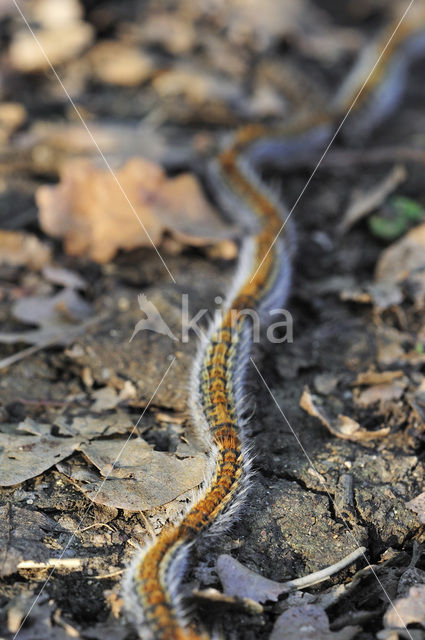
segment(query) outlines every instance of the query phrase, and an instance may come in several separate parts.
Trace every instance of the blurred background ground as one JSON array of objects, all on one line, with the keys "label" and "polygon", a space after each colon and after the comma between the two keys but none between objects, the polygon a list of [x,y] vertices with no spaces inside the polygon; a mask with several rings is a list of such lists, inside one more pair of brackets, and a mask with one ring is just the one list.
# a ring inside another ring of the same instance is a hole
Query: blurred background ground
[{"label": "blurred background ground", "polygon": [[[3,366],[0,381],[0,609],[2,638],[12,639],[48,576],[49,580],[17,638],[135,638],[123,620],[119,580],[138,544],[177,515],[202,477],[205,455],[192,436],[186,411],[187,375],[196,347],[195,335],[187,343],[145,330],[129,341],[141,314],[137,294],[146,293],[176,336],[180,336],[181,296],[187,292],[191,311],[216,308],[215,296],[224,294],[235,265],[239,229],[223,219],[201,184],[203,162],[236,127],[252,121],[279,123],[291,115],[310,84],[325,103],[362,48],[385,21],[389,3],[378,0],[352,2],[181,0],[175,2],[44,0],[18,3],[59,77],[54,74],[13,3],[0,1],[0,356]],[[257,474],[246,511],[216,547],[199,552],[189,586],[221,588],[214,561],[219,553],[228,553],[262,576],[282,582],[334,563],[361,544],[376,567],[380,585],[361,560],[308,594],[266,600],[255,615],[231,604],[230,614],[219,603],[201,601],[202,616],[221,617],[229,639],[269,638],[278,617],[290,611],[297,624],[313,623],[315,638],[405,638],[391,629],[388,598],[403,599],[415,638],[423,638],[424,611],[410,588],[424,588],[422,543],[425,386],[424,321],[425,279],[423,170],[425,161],[423,64],[411,68],[405,97],[398,111],[365,140],[350,139],[350,119],[294,212],[299,246],[289,307],[294,319],[294,343],[256,348],[255,359],[288,421],[282,416],[254,369],[248,382],[256,409],[250,426]],[[292,206],[318,160],[319,154],[267,176]],[[139,438],[133,436],[117,466],[113,462],[143,410]],[[118,177],[131,206],[105,165],[105,159]],[[307,460],[287,424],[296,431],[309,456]],[[169,364],[170,372],[153,396]],[[134,214],[142,218],[150,240]]]}]

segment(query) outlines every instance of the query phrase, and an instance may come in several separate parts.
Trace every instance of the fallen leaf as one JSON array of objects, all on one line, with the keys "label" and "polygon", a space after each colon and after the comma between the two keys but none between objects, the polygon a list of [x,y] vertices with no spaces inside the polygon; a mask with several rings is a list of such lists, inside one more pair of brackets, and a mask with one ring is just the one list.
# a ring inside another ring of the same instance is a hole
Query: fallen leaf
[{"label": "fallen leaf", "polygon": [[404,299],[403,293],[400,287],[394,283],[387,282],[367,283],[364,288],[360,289],[351,288],[342,290],[340,294],[341,300],[345,301],[349,300],[361,304],[372,304],[378,312],[389,308],[394,307],[402,303]]},{"label": "fallen leaf", "polygon": [[134,46],[127,45],[115,40],[103,40],[92,47],[87,56],[96,77],[103,82],[120,86],[135,86],[148,79],[154,68],[152,59],[138,48]]},{"label": "fallen leaf", "polygon": [[24,106],[19,103],[13,102],[2,102],[0,105],[0,143],[6,143],[12,134],[26,121],[27,113]]},{"label": "fallen leaf", "polygon": [[353,384],[354,386],[361,385],[372,385],[387,384],[392,382],[397,379],[402,378],[404,374],[402,370],[389,370],[380,372],[370,370],[372,371],[361,372],[358,374],[356,379]]},{"label": "fallen leaf", "polygon": [[[192,147],[188,147],[187,140],[170,143],[166,134],[147,122],[138,123],[126,122],[108,122],[93,119],[90,123],[90,131],[111,166],[116,167],[122,166],[128,159],[139,154],[141,148],[145,158],[163,165],[180,167],[191,162],[194,154]],[[22,162],[30,161],[29,165],[34,172],[51,176],[60,174],[63,165],[73,159],[92,158],[97,160],[98,152],[89,133],[77,122],[56,122],[36,121],[29,129],[16,135],[16,153],[20,153]]]},{"label": "fallen leaf", "polygon": [[215,74],[200,66],[188,63],[178,65],[159,74],[152,80],[152,85],[162,102],[162,107],[173,119],[184,122],[189,122],[195,118],[210,123],[237,123],[237,113],[248,115],[249,109],[246,98],[239,86],[221,74]]},{"label": "fallen leaf", "polygon": [[9,52],[10,63],[17,70],[24,73],[50,70],[50,64],[56,66],[74,58],[86,48],[92,40],[94,31],[92,26],[85,22],[76,20],[67,24],[48,28],[35,29],[36,40],[27,28],[19,31],[15,34],[10,45]]},{"label": "fallen leaf", "polygon": [[315,376],[314,381],[314,385],[317,392],[323,395],[328,395],[332,393],[336,388],[338,384],[339,379],[338,375],[333,374],[329,373],[323,373]]},{"label": "fallen leaf", "polygon": [[92,397],[95,401],[91,408],[92,411],[96,413],[102,413],[107,410],[115,408],[120,401],[120,397],[116,390],[112,387],[108,386],[96,390],[92,393]]},{"label": "fallen leaf", "polygon": [[263,577],[259,574],[249,569],[227,554],[223,554],[218,557],[216,564],[217,572],[226,595],[235,596],[242,598],[248,598],[257,602],[264,603],[267,601],[277,601],[280,595],[289,591],[285,584],[280,583]]},{"label": "fallen leaf", "polygon": [[347,626],[339,631],[334,632],[330,631],[328,618],[324,610],[320,607],[316,605],[303,605],[305,606],[292,607],[279,616],[275,623],[271,634],[269,640],[301,640],[350,640],[360,631],[360,627]]},{"label": "fallen leaf", "polygon": [[303,577],[281,583],[264,578],[248,568],[227,554],[219,555],[216,565],[216,569],[223,586],[225,594],[234,597],[248,599],[252,602],[276,601],[280,595],[299,589],[314,585],[327,579],[364,555],[366,547],[359,547],[336,563]]},{"label": "fallen leaf", "polygon": [[44,27],[53,28],[62,26],[81,19],[83,15],[83,9],[79,0],[63,0],[59,3],[54,0],[39,0],[29,7],[30,15],[35,21]]},{"label": "fallen leaf", "polygon": [[425,634],[422,630],[415,629],[409,628],[411,629],[386,629],[379,631],[376,635],[377,640],[425,640]]},{"label": "fallen leaf", "polygon": [[419,520],[422,524],[425,524],[425,491],[408,502],[407,501],[406,506],[414,512],[418,514]]},{"label": "fallen leaf", "polygon": [[369,441],[377,438],[387,436],[390,430],[388,426],[374,431],[370,431],[361,427],[359,423],[350,417],[340,414],[338,415],[337,419],[331,420],[326,414],[324,409],[319,409],[314,401],[308,386],[305,386],[300,402],[300,407],[306,411],[310,415],[318,419],[331,433],[337,437],[355,442],[364,441]]},{"label": "fallen leaf", "polygon": [[48,264],[43,268],[42,273],[43,277],[48,281],[66,288],[84,290],[87,288],[87,282],[77,273],[68,269]]},{"label": "fallen leaf", "polygon": [[53,425],[58,428],[58,434],[64,436],[77,436],[82,440],[86,440],[100,437],[127,433],[132,427],[131,417],[126,412],[116,409],[112,412],[103,412],[101,416],[94,415],[86,410],[83,415],[72,415],[64,414],[55,418],[52,424],[43,424],[27,417],[24,421],[20,423],[17,430],[34,435],[50,435]]},{"label": "fallen leaf", "polygon": [[140,28],[139,38],[146,45],[160,45],[167,51],[175,55],[187,54],[194,45],[195,41],[196,31],[190,22],[182,17],[181,18],[168,12],[149,15]]},{"label": "fallen leaf", "polygon": [[421,364],[425,362],[425,355],[422,348],[417,349],[417,346],[411,333],[399,331],[392,327],[381,324],[376,327],[376,337],[378,360],[379,365],[383,367],[394,365],[399,366],[405,362],[412,366]]},{"label": "fallen leaf", "polygon": [[50,262],[51,258],[51,249],[47,244],[40,241],[35,235],[22,232],[0,230],[0,263],[15,266],[26,266],[32,269],[39,270]]},{"label": "fallen leaf", "polygon": [[96,483],[101,484],[101,480],[95,469],[87,465],[87,460],[81,456],[72,456],[62,461],[57,463],[56,468],[59,472],[78,483],[92,483],[94,486]]},{"label": "fallen leaf", "polygon": [[375,273],[375,282],[397,285],[408,280],[409,284],[410,295],[413,295],[417,309],[422,309],[425,303],[425,224],[421,224],[410,231],[400,240],[389,246],[381,255],[378,261]]},{"label": "fallen leaf", "polygon": [[188,173],[169,180],[159,166],[141,158],[133,158],[115,172],[116,180],[107,169],[99,169],[88,160],[73,160],[63,164],[60,183],[56,186],[40,186],[36,194],[41,228],[51,236],[65,238],[65,250],[72,255],[88,254],[91,258],[99,262],[108,262],[119,249],[131,249],[142,246],[160,245],[165,230],[171,231],[180,241],[197,246],[207,245],[227,237],[232,233],[230,227],[223,223],[205,199],[195,178]]},{"label": "fallen leaf", "polygon": [[71,330],[92,316],[93,312],[92,305],[85,300],[73,289],[67,288],[50,297],[41,297],[31,296],[17,300],[13,307],[12,312],[15,318],[23,323],[39,325],[39,329],[6,333],[0,333],[0,342],[12,344],[18,342],[26,342],[32,344],[43,344],[48,340],[54,340],[58,344],[66,345],[76,337]]},{"label": "fallen leaf", "polygon": [[[29,417],[27,417],[24,421],[20,422],[17,428],[17,430],[28,434],[42,436],[50,436],[52,428],[50,424],[46,423],[41,423],[36,421]],[[70,435],[67,431],[65,435]]]},{"label": "fallen leaf", "polygon": [[25,560],[46,561],[52,555],[52,550],[43,543],[43,539],[48,535],[57,537],[58,532],[65,530],[55,521],[42,513],[6,504],[0,508],[0,576],[7,576],[17,572],[19,563]]},{"label": "fallen leaf", "polygon": [[80,443],[81,438],[59,438],[52,436],[28,436],[12,434],[0,433],[0,486],[12,486],[39,475],[53,466],[58,462],[71,455]]},{"label": "fallen leaf", "polygon": [[402,379],[398,379],[386,384],[379,384],[373,385],[366,389],[354,394],[354,401],[358,406],[365,407],[377,403],[381,405],[398,400],[402,397],[408,384],[407,378]]},{"label": "fallen leaf", "polygon": [[425,584],[419,584],[410,588],[407,596],[394,601],[387,611],[384,617],[384,623],[386,627],[398,629],[406,627],[410,624],[420,624],[425,627]]},{"label": "fallen leaf", "polygon": [[144,440],[139,438],[129,441],[124,448],[126,440],[98,440],[82,444],[79,448],[83,454],[99,471],[105,480],[96,483],[82,484],[80,488],[93,500],[99,504],[135,511],[151,509],[169,502],[187,491],[195,488],[202,482],[205,471],[205,456],[200,453],[190,456],[156,451]]},{"label": "fallen leaf", "polygon": [[[316,11],[316,6],[307,0],[301,0],[295,3],[290,0],[282,0],[277,3],[272,0],[263,0],[260,12],[257,1],[252,0],[241,2],[229,2],[225,0],[220,0],[216,3],[217,14],[216,18],[226,33],[226,39],[238,46],[244,45],[256,51],[262,51],[267,48],[278,39],[293,38],[296,34],[304,32],[311,32],[313,26],[330,26],[323,19],[323,15]],[[305,22],[308,15],[308,28]]]}]

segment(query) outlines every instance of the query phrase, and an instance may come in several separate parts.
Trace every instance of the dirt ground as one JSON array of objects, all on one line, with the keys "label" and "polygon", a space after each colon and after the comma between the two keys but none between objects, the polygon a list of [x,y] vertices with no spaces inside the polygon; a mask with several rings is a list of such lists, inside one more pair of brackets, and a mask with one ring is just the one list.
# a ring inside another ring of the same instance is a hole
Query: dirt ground
[{"label": "dirt ground", "polygon": [[[130,251],[121,243],[102,259],[93,248],[72,249],[70,237],[60,240],[38,214],[45,204],[39,190],[64,179],[64,167],[76,159],[108,173],[53,72],[32,52],[29,63],[21,39],[28,31],[14,6],[0,5],[0,40],[4,64],[0,69],[0,232],[32,234],[50,253],[8,250],[11,236],[0,236],[0,360],[35,345],[34,350],[0,370],[0,450],[2,470],[0,496],[0,638],[26,640],[74,638],[128,640],[137,636],[124,619],[119,581],[138,544],[177,516],[202,478],[205,458],[201,445],[194,440],[187,414],[188,374],[197,343],[193,334],[187,343],[147,330],[129,340],[141,315],[137,295],[143,292],[179,336],[182,293],[187,295],[190,310],[217,309],[215,297],[224,295],[235,266],[236,243],[207,233],[200,220],[199,241],[167,221],[156,242],[175,283],[146,239]],[[223,590],[216,566],[218,554],[228,554],[263,577],[280,583],[330,566],[362,545],[366,554],[320,585],[261,602],[254,610],[238,598],[229,603],[199,595],[194,598],[202,619],[220,621],[227,638],[246,640],[287,637],[272,627],[286,611],[306,621],[314,614],[314,638],[409,638],[407,630],[391,631],[389,602],[412,598],[411,588],[425,585],[423,477],[424,473],[425,359],[424,169],[425,71],[419,62],[410,69],[404,100],[396,112],[365,139],[353,139],[348,121],[294,210],[298,246],[288,307],[293,317],[293,343],[256,345],[253,358],[267,386],[253,367],[248,382],[253,415],[249,427],[255,470],[252,490],[239,520],[215,544],[200,543],[187,582],[187,591]],[[202,164],[228,132],[249,121],[279,122],[289,111],[284,82],[295,73],[307,77],[327,96],[336,87],[365,43],[384,20],[382,1],[266,3],[260,13],[254,3],[173,1],[87,2],[64,2],[75,21],[75,38],[50,49],[54,67],[114,169],[136,155],[162,167],[170,180],[185,172],[202,177]],[[266,176],[290,206],[296,201],[321,153]],[[61,30],[46,2],[22,2],[20,6],[37,32]],[[388,182],[392,185],[352,225],[342,228],[348,209]],[[409,637],[424,638],[425,610],[410,600]],[[418,217],[397,232],[384,225],[396,211],[404,224],[411,210]],[[113,460],[130,436],[119,466]],[[66,295],[64,301],[50,309],[57,295]],[[62,191],[52,209],[61,209]],[[323,420],[312,416],[311,402]],[[24,331],[40,332],[26,340]]]}]

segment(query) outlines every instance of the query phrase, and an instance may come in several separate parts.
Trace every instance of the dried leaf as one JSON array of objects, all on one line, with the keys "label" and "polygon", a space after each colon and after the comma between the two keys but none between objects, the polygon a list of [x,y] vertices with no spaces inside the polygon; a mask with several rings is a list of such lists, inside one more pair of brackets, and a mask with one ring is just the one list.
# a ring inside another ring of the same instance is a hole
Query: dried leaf
[{"label": "dried leaf", "polygon": [[[261,51],[267,48],[278,38],[292,37],[296,34],[306,31],[310,32],[313,25],[323,24],[323,15],[316,11],[315,5],[307,0],[301,0],[295,3],[290,0],[281,0],[277,3],[273,0],[263,0],[260,12],[258,3],[252,0],[241,2],[229,2],[225,0],[219,0],[217,4],[217,18],[226,30],[226,37],[235,45],[240,46],[244,44],[255,50]],[[308,28],[306,28],[306,16],[308,16]],[[324,25],[328,26],[325,21]]]},{"label": "dried leaf", "polygon": [[148,17],[141,26],[140,36],[143,43],[150,45],[160,45],[166,50],[175,55],[181,55],[189,52],[194,45],[195,41],[196,32],[193,25],[186,19],[172,14],[168,12],[156,13]]},{"label": "dried leaf", "polygon": [[198,246],[206,245],[229,236],[229,227],[222,222],[204,198],[194,177],[188,173],[169,180],[159,166],[141,158],[133,158],[115,172],[119,185],[107,169],[99,169],[87,159],[75,160],[64,163],[59,186],[41,186],[36,193],[41,227],[45,232],[55,237],[64,237],[66,252],[72,255],[87,254],[97,262],[108,262],[120,248],[129,250],[141,246],[160,245],[165,229],[171,230],[180,241]]},{"label": "dried leaf", "polygon": [[400,286],[390,282],[368,283],[364,288],[360,289],[352,288],[342,290],[340,296],[343,301],[349,300],[361,304],[373,304],[376,310],[381,311],[391,307],[397,306],[403,302],[404,296],[401,290]]},{"label": "dried leaf", "polygon": [[[110,122],[95,120],[90,122],[90,131],[111,166],[118,167],[124,164],[130,157],[139,155],[141,148],[146,159],[161,163],[182,165],[189,162],[194,153],[186,144],[166,144],[166,134],[148,123]],[[28,131],[20,133],[17,139],[18,150],[26,157],[30,156],[32,170],[40,174],[58,175],[64,163],[70,160],[84,157],[98,159],[98,152],[89,133],[77,122],[54,122],[36,121]]]},{"label": "dried leaf", "polygon": [[418,349],[413,337],[411,333],[399,331],[392,327],[381,324],[376,327],[376,339],[378,351],[378,362],[380,366],[385,367],[393,365],[400,365],[406,363],[412,366],[422,364],[425,360],[425,355],[419,342],[420,348]]},{"label": "dried leaf", "polygon": [[317,392],[323,395],[330,395],[336,389],[339,380],[339,376],[335,374],[331,373],[323,373],[315,376],[314,381],[314,385]]},{"label": "dried leaf", "polygon": [[267,601],[277,601],[279,596],[283,593],[287,592],[288,588],[283,584],[263,577],[257,573],[249,569],[227,554],[223,554],[218,557],[216,565],[218,575],[222,584],[223,588],[225,594],[242,598],[248,598],[257,602],[264,603]]},{"label": "dried leaf", "polygon": [[359,393],[354,393],[354,399],[357,405],[364,407],[377,403],[383,404],[393,402],[400,399],[403,395],[408,383],[407,377],[402,379],[396,379],[390,383],[373,385]]},{"label": "dried leaf", "polygon": [[419,520],[422,524],[425,524],[425,491],[408,502],[407,501],[406,506],[414,512],[418,514]]},{"label": "dried leaf", "polygon": [[18,299],[12,310],[14,317],[24,323],[39,325],[40,329],[9,333],[0,333],[0,342],[12,344],[18,342],[26,342],[32,344],[43,344],[49,340],[54,341],[58,344],[66,345],[75,337],[71,329],[75,329],[79,323],[91,317],[93,312],[92,306],[73,289],[67,288],[50,297],[29,297]]},{"label": "dried leaf", "polygon": [[59,438],[52,436],[23,436],[0,433],[0,486],[9,486],[17,484],[41,474],[61,460],[71,455],[80,443],[81,438]]},{"label": "dried leaf", "polygon": [[425,223],[415,227],[400,240],[389,246],[381,255],[378,261],[375,274],[375,280],[379,283],[385,283],[395,285],[408,280],[410,285],[409,289],[413,294],[417,308],[423,309],[425,302]]},{"label": "dried leaf", "polygon": [[50,28],[36,29],[37,42],[27,28],[17,32],[12,41],[9,50],[10,62],[15,69],[25,73],[43,71],[50,69],[49,61],[54,67],[74,58],[93,40],[93,27],[84,21],[77,20],[66,24]]},{"label": "dried leaf", "polygon": [[102,413],[107,410],[115,408],[121,400],[120,396],[117,392],[113,387],[108,386],[97,390],[93,392],[92,396],[95,401],[91,408],[92,411],[96,413]]},{"label": "dried leaf", "polygon": [[269,640],[298,640],[351,640],[360,631],[360,627],[348,626],[336,632],[331,632],[329,628],[329,620],[324,610],[320,607],[316,605],[303,605],[305,606],[292,607],[279,616],[274,626],[271,634]]},{"label": "dried leaf", "polygon": [[[86,440],[96,438],[102,436],[107,436],[127,433],[132,426],[131,420],[127,412],[116,409],[112,412],[107,413],[103,412],[101,417],[85,411],[83,415],[76,415],[76,416],[65,414],[54,419],[53,425],[58,427],[58,434],[66,436],[77,436],[82,440]],[[39,423],[27,417],[24,421],[19,424],[18,429],[20,431],[34,435],[50,435],[52,429],[52,425]]]},{"label": "dried leaf", "polygon": [[205,455],[199,454],[188,457],[154,450],[148,443],[139,438],[128,442],[124,449],[125,440],[99,440],[81,445],[80,450],[99,470],[102,476],[107,478],[99,492],[99,483],[82,485],[81,489],[89,495],[96,503],[134,511],[150,509],[165,504],[187,491],[196,487],[202,482],[205,471]]},{"label": "dried leaf", "polygon": [[425,633],[418,629],[411,629],[386,629],[379,631],[376,635],[377,640],[425,640]]},{"label": "dried leaf", "polygon": [[36,270],[40,269],[50,262],[51,258],[51,249],[32,234],[13,231],[0,230],[0,263],[15,266],[25,266]]},{"label": "dried leaf", "polygon": [[30,16],[38,23],[45,27],[53,28],[68,24],[82,18],[83,14],[83,10],[79,0],[63,0],[59,3],[54,0],[38,0],[38,2],[29,6]]},{"label": "dried leaf", "polygon": [[368,441],[377,438],[387,436],[390,430],[388,426],[374,431],[370,431],[361,427],[359,423],[350,417],[345,415],[339,414],[336,420],[331,420],[323,409],[319,410],[307,385],[304,389],[300,402],[300,407],[306,411],[310,415],[318,419],[331,433],[337,437],[355,442],[364,441]]},{"label": "dried leaf", "polygon": [[420,624],[425,627],[425,584],[419,584],[410,588],[407,596],[394,601],[392,606],[389,607],[384,617],[384,623],[386,627],[393,628],[403,628],[410,624]]},{"label": "dried leaf", "polygon": [[402,378],[404,374],[402,370],[389,370],[381,372],[377,371],[372,371],[360,372],[357,377],[353,384],[356,385],[374,385],[387,384],[392,382],[397,379]]},{"label": "dried leaf", "polygon": [[24,106],[15,102],[4,102],[0,104],[0,143],[6,143],[15,130],[19,128],[25,121],[27,116],[27,113]]},{"label": "dried leaf", "polygon": [[95,76],[101,81],[115,85],[122,86],[134,86],[140,84],[148,78],[153,70],[153,63],[151,58],[136,47],[124,44],[115,40],[103,40],[94,46],[90,51],[88,55],[88,59],[92,66]]},{"label": "dried leaf", "polygon": [[223,554],[218,557],[216,568],[226,594],[240,598],[247,598],[251,601],[261,602],[276,601],[281,594],[316,584],[325,580],[361,557],[366,551],[366,547],[359,547],[345,557],[333,564],[303,577],[281,583],[267,579],[250,570],[229,555]]},{"label": "dried leaf", "polygon": [[85,290],[87,287],[87,282],[77,273],[68,269],[61,267],[50,265],[46,265],[43,269],[42,274],[45,279],[57,285],[67,288]]}]

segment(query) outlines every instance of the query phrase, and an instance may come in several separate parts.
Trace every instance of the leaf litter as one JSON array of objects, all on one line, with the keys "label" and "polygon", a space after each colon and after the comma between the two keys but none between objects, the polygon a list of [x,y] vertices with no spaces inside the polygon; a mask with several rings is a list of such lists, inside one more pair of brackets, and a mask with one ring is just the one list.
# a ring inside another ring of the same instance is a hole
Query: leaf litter
[{"label": "leaf litter", "polygon": [[0,230],[0,263],[14,266],[27,266],[28,268],[37,270],[48,265],[51,260],[51,249],[46,243],[41,241],[34,234],[12,231]]},{"label": "leaf litter", "polygon": [[[111,260],[119,249],[128,250],[143,246],[159,246],[167,229],[179,240],[193,246],[201,246],[229,238],[232,232],[230,227],[224,223],[205,199],[195,178],[189,174],[182,174],[175,178],[167,178],[161,167],[141,158],[133,158],[115,172],[115,177],[106,169],[97,167],[88,160],[73,160],[63,165],[58,186],[43,186],[38,189],[37,198],[41,228],[49,235],[64,239],[66,252],[72,255],[87,255],[92,259],[101,263]],[[193,232],[200,229],[199,235]]]},{"label": "leaf litter", "polygon": [[[38,435],[25,435],[17,433],[0,433],[0,486],[12,486],[39,475],[57,465],[59,470],[70,477],[83,482],[77,486],[98,504],[134,511],[147,510],[163,505],[197,486],[202,482],[205,468],[205,455],[195,448],[183,444],[175,453],[156,451],[152,445],[140,438],[130,440],[119,438],[102,440],[101,436],[129,432],[131,424],[123,412],[114,412],[109,418],[103,414],[102,419],[92,415],[58,418],[55,422],[64,437],[50,435],[51,425],[38,423],[28,418],[17,427],[20,431]],[[81,474],[78,461],[74,466],[71,455],[78,450],[90,464],[86,473]],[[66,464],[59,465],[66,460]]]},{"label": "leaf litter", "polygon": [[130,441],[123,451],[124,441],[111,440],[107,441],[98,440],[81,444],[80,451],[98,470],[105,483],[99,487],[99,483],[90,483],[81,487],[91,500],[97,503],[133,511],[147,510],[167,503],[189,490],[194,489],[202,482],[205,471],[205,456],[199,452],[192,455],[155,451],[151,445],[140,439]]},{"label": "leaf litter", "polygon": [[59,438],[50,435],[34,436],[0,433],[0,487],[12,486],[39,475],[73,453],[82,440],[78,437],[68,438]]},{"label": "leaf litter", "polygon": [[326,411],[322,406],[319,410],[318,404],[314,399],[308,387],[306,387],[300,400],[300,407],[310,415],[318,419],[334,436],[355,442],[372,440],[376,438],[381,438],[389,434],[389,427],[384,427],[373,431],[363,428],[357,421],[350,417],[342,414],[333,419],[328,416]]}]

